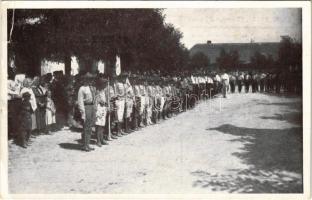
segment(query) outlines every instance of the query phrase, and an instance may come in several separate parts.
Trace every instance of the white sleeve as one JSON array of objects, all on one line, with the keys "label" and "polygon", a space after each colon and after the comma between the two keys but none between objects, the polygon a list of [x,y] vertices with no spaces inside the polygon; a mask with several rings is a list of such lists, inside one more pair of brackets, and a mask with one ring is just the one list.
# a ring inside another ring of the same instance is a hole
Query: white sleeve
[{"label": "white sleeve", "polygon": [[78,107],[81,113],[82,117],[82,119],[85,119],[85,115],[84,102],[83,93],[83,89],[81,86],[78,92]]}]

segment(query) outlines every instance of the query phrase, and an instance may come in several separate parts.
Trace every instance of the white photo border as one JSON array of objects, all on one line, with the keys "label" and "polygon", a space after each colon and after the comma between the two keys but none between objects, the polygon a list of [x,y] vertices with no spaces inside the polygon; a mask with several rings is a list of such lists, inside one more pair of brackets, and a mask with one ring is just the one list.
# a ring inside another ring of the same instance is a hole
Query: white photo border
[{"label": "white photo border", "polygon": [[[1,48],[0,89],[1,87],[0,96],[0,163],[0,192],[0,199],[77,199],[75,198],[84,199],[189,199],[269,199],[311,199],[311,2],[309,1],[66,1],[8,1],[6,2],[1,2]],[[7,10],[12,8],[19,9],[76,8],[302,8],[302,30],[303,60],[303,68],[302,72],[303,78],[303,169],[303,182],[304,194],[152,194],[83,194],[79,195],[75,194],[8,194],[8,146],[7,123],[7,34]]]}]

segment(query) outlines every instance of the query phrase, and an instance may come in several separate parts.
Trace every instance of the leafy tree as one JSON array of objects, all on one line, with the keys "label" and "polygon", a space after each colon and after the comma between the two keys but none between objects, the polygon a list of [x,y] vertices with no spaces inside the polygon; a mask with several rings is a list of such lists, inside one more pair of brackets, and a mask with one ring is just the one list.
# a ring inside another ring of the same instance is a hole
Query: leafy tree
[{"label": "leafy tree", "polygon": [[[14,30],[12,36],[12,41],[10,48],[18,60],[17,65],[21,69],[38,74],[40,67],[40,61],[45,58],[65,63],[65,69],[66,73],[70,73],[70,59],[73,55],[77,56],[79,61],[87,66],[91,66],[94,60],[103,60],[113,65],[116,54],[120,54],[123,65],[123,69],[176,69],[186,65],[188,51],[180,41],[183,36],[181,32],[173,27],[173,25],[164,23],[164,16],[161,9],[63,9],[25,10],[17,9],[14,13]],[[8,17],[8,27],[12,27],[12,10],[9,10]],[[30,19],[39,19],[37,23],[25,23]]]},{"label": "leafy tree", "polygon": [[302,44],[296,41],[292,38],[288,36],[282,36],[280,41],[278,55],[279,55],[278,60],[280,64],[282,67],[297,66],[302,66]]},{"label": "leafy tree", "polygon": [[198,52],[196,53],[191,57],[190,62],[190,66],[193,68],[207,68],[210,63],[209,59],[205,54],[201,52]]},{"label": "leafy tree", "polygon": [[224,69],[231,69],[232,67],[239,66],[241,62],[240,63],[240,59],[239,52],[236,50],[231,50],[229,53],[227,52],[222,48],[220,51],[219,57],[217,57],[216,61],[219,66]]},{"label": "leafy tree", "polygon": [[258,51],[256,51],[253,56],[252,56],[250,60],[252,62],[250,63],[252,67],[259,69],[265,67],[267,64],[267,57],[263,54]]}]

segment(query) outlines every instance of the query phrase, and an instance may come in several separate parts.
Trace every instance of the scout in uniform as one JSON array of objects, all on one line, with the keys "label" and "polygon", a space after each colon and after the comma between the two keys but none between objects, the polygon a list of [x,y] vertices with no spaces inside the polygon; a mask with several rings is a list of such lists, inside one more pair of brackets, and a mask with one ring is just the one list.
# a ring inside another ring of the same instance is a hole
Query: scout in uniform
[{"label": "scout in uniform", "polygon": [[144,84],[144,80],[141,80],[141,82],[139,86],[140,90],[141,97],[139,98],[141,99],[140,104],[141,102],[140,109],[140,114],[141,118],[139,127],[140,126],[141,127],[146,126],[146,105],[147,107],[146,102],[146,90]]},{"label": "scout in uniform", "polygon": [[133,110],[133,107],[135,99],[133,88],[131,84],[130,83],[129,79],[127,77],[125,85],[126,96],[125,103],[126,104],[125,109],[125,123],[124,121],[125,127],[125,132],[128,133],[132,132],[130,127],[131,118]]},{"label": "scout in uniform", "polygon": [[91,85],[93,76],[88,72],[85,76],[83,85],[80,88],[78,92],[78,106],[80,110],[83,123],[83,132],[82,136],[83,144],[82,150],[87,151],[95,150],[89,146],[92,130],[93,125],[94,127],[95,113],[95,88]]},{"label": "scout in uniform", "polygon": [[153,100],[154,94],[153,88],[151,84],[151,82],[147,87],[147,95],[146,99],[148,99],[147,106],[147,125],[151,125],[152,123],[152,114],[153,102],[154,98]]},{"label": "scout in uniform", "polygon": [[103,145],[101,144],[105,145],[109,144],[104,140],[104,133],[106,122],[106,117],[108,110],[108,104],[106,95],[105,90],[106,83],[105,80],[101,79],[99,79],[97,83],[97,91],[95,104],[96,108],[96,118],[95,122],[96,128],[97,146],[101,147]]}]

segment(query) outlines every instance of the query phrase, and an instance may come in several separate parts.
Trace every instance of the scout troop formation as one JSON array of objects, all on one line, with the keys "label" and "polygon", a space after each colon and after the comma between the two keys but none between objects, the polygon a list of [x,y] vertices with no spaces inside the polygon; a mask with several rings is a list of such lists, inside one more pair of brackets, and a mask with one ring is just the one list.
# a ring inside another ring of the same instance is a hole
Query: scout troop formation
[{"label": "scout troop formation", "polygon": [[102,74],[93,75],[88,73],[74,77],[68,77],[56,72],[51,78],[50,74],[32,79],[28,78],[21,80],[19,75],[8,82],[9,108],[9,129],[14,127],[14,120],[20,124],[17,136],[19,143],[23,147],[30,145],[30,138],[33,133],[49,132],[52,125],[58,130],[62,129],[65,125],[73,127],[82,127],[82,150],[87,151],[95,150],[90,145],[91,134],[95,133],[97,146],[107,145],[108,142],[133,132],[149,125],[156,124],[194,107],[197,102],[211,98],[222,92],[224,98],[228,92],[284,92],[301,93],[301,78],[300,73],[273,73],[227,72],[196,73],[189,74],[177,73],[173,76],[148,74],[142,75],[133,73],[112,78],[107,77]]}]

